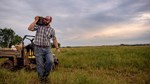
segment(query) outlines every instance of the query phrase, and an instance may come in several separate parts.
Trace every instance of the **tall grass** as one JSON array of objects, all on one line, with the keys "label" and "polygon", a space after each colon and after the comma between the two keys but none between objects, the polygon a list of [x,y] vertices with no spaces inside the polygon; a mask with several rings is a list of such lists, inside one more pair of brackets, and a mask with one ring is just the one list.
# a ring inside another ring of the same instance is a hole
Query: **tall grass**
[{"label": "tall grass", "polygon": [[64,67],[73,68],[89,68],[87,67],[94,68],[112,68],[110,67],[121,68],[132,67],[140,69],[149,68],[150,68],[149,64],[150,56],[150,47],[143,46],[137,47],[120,46],[116,46],[114,47],[90,47],[72,48],[68,49],[70,48],[63,49],[63,52],[59,58],[60,58],[60,61],[65,65],[61,65]]},{"label": "tall grass", "polygon": [[[146,84],[150,83],[150,46],[103,46],[99,47],[88,47],[68,48],[63,48],[61,49],[61,53],[56,53],[59,59],[60,63],[58,69],[50,73],[49,79],[49,81],[50,79],[52,84]],[[25,71],[24,69],[16,71],[17,72],[12,72],[2,69],[0,69],[0,84],[39,84],[39,82],[37,77],[37,73],[34,71]],[[54,50],[51,51],[55,52]]]}]

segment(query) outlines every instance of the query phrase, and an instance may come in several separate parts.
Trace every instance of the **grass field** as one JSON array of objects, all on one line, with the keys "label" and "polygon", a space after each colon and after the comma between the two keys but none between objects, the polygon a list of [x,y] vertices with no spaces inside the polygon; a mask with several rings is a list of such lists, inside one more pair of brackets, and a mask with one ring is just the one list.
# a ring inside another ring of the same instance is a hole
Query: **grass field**
[{"label": "grass field", "polygon": [[[63,48],[61,49],[61,53],[56,53],[59,59],[60,63],[58,69],[50,73],[49,79],[49,81],[50,79],[52,84],[150,84],[150,46],[101,46],[99,47],[88,47],[68,48]],[[34,71],[26,71],[23,69],[13,72],[2,69],[0,69],[0,84],[39,84],[38,78],[37,77],[37,73]],[[4,60],[2,59],[1,58],[0,63]]]}]

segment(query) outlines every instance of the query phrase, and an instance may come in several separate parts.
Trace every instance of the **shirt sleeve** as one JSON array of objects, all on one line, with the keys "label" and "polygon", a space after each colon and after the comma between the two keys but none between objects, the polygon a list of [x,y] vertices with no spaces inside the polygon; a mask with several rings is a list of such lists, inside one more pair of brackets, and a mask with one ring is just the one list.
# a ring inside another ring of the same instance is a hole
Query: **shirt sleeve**
[{"label": "shirt sleeve", "polygon": [[39,27],[40,26],[36,24],[34,27],[34,30],[32,31],[36,31]]},{"label": "shirt sleeve", "polygon": [[53,29],[52,28],[51,34],[51,38],[54,39],[56,38],[55,34],[55,30]]},{"label": "shirt sleeve", "polygon": [[52,27],[48,33],[48,37],[51,39],[55,39],[56,38],[55,34],[55,31]]}]

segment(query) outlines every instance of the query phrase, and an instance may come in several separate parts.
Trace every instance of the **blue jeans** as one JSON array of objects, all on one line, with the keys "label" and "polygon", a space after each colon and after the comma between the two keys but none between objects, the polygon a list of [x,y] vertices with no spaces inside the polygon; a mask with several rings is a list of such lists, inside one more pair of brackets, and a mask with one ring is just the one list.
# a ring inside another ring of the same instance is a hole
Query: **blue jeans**
[{"label": "blue jeans", "polygon": [[44,48],[36,46],[35,47],[34,51],[35,53],[36,63],[36,67],[38,74],[39,79],[41,80],[48,77],[49,74],[52,68],[54,60],[52,54],[50,50],[50,47],[46,47]]}]

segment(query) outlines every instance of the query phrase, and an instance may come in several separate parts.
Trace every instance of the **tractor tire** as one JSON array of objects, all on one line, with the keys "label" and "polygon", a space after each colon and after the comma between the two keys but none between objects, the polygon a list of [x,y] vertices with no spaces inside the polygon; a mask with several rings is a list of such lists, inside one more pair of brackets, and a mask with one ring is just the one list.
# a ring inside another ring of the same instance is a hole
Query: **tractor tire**
[{"label": "tractor tire", "polygon": [[8,69],[6,70],[11,70],[11,72],[14,68],[13,62],[10,60],[6,60],[1,66],[1,68]]},{"label": "tractor tire", "polygon": [[28,64],[30,65],[26,65],[25,68],[26,71],[36,70],[36,65],[34,64]]}]

